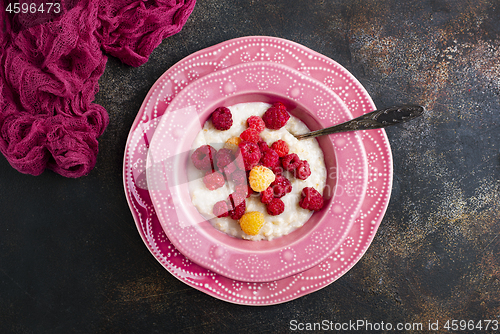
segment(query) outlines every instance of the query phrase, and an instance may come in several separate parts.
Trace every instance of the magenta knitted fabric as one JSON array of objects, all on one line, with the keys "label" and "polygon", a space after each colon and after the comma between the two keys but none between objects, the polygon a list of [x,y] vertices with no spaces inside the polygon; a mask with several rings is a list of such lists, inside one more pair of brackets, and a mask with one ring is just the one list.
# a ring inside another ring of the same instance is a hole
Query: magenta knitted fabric
[{"label": "magenta knitted fabric", "polygon": [[0,38],[0,150],[12,166],[23,173],[38,175],[48,168],[66,177],[77,177],[88,174],[95,165],[98,151],[97,139],[104,131],[109,121],[107,113],[103,107],[92,102],[98,90],[98,80],[104,71],[107,58],[103,52],[117,57],[126,64],[138,66],[146,62],[151,52],[167,37],[179,32],[194,8],[195,0],[72,0],[60,1],[60,11],[55,7],[48,14],[46,1],[34,1],[37,11],[24,13],[21,8],[18,14],[7,11],[9,1],[1,4],[0,23],[3,27]]}]

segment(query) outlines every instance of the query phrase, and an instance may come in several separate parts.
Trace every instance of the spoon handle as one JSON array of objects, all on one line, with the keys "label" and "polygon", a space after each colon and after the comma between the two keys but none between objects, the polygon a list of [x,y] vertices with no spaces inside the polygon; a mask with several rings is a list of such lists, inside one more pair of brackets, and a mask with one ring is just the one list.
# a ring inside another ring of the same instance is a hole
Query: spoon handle
[{"label": "spoon handle", "polygon": [[334,126],[319,130],[300,135],[294,135],[298,139],[304,139],[341,132],[350,131],[375,129],[382,128],[401,123],[406,122],[420,116],[424,113],[425,109],[424,107],[417,105],[403,105],[399,106],[395,106],[383,109],[376,110],[346,122]]}]

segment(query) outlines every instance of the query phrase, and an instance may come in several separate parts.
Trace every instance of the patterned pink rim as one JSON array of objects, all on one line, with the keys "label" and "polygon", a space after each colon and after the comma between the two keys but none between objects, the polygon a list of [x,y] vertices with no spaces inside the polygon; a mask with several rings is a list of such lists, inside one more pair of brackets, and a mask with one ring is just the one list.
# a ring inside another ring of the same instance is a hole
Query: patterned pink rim
[{"label": "patterned pink rim", "polygon": [[344,68],[332,60],[299,44],[279,38],[258,36],[234,39],[197,52],[182,60],[164,73],[153,86],[144,101],[129,134],[124,159],[124,185],[126,196],[139,232],[150,252],[172,275],[190,286],[221,300],[241,305],[272,305],[289,301],[318,290],[330,284],[346,273],[365,253],[374,237],[388,205],[392,184],[392,157],[390,147],[384,130],[362,131],[361,136],[367,156],[369,168],[368,186],[365,198],[356,220],[343,244],[329,257],[318,265],[304,272],[277,281],[265,283],[253,283],[232,280],[196,265],[179,253],[166,237],[156,215],[147,189],[146,176],[146,158],[150,141],[164,111],[173,98],[189,83],[209,73],[244,62],[263,61],[282,63],[287,60],[286,64],[325,84],[340,96],[355,117],[375,109],[373,102],[361,84]]}]

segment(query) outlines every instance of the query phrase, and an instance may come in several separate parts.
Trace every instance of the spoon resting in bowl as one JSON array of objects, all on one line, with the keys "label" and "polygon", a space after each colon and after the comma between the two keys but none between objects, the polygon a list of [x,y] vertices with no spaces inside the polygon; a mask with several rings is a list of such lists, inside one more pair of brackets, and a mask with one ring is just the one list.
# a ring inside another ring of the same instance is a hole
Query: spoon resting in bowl
[{"label": "spoon resting in bowl", "polygon": [[305,134],[295,135],[298,140],[336,133],[349,131],[364,130],[383,128],[393,125],[406,122],[420,116],[425,112],[425,108],[423,106],[415,105],[401,105],[373,111],[346,122],[330,127],[310,132]]}]

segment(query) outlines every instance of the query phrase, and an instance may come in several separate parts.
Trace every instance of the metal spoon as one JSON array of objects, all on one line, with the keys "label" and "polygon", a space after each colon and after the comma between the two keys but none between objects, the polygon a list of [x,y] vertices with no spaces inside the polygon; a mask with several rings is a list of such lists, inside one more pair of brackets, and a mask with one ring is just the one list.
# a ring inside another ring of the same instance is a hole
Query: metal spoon
[{"label": "metal spoon", "polygon": [[395,106],[383,109],[376,110],[346,122],[334,126],[300,135],[294,135],[298,140],[341,132],[350,131],[375,129],[382,128],[401,123],[406,122],[422,115],[425,111],[424,107],[417,105],[403,105],[399,106]]}]

